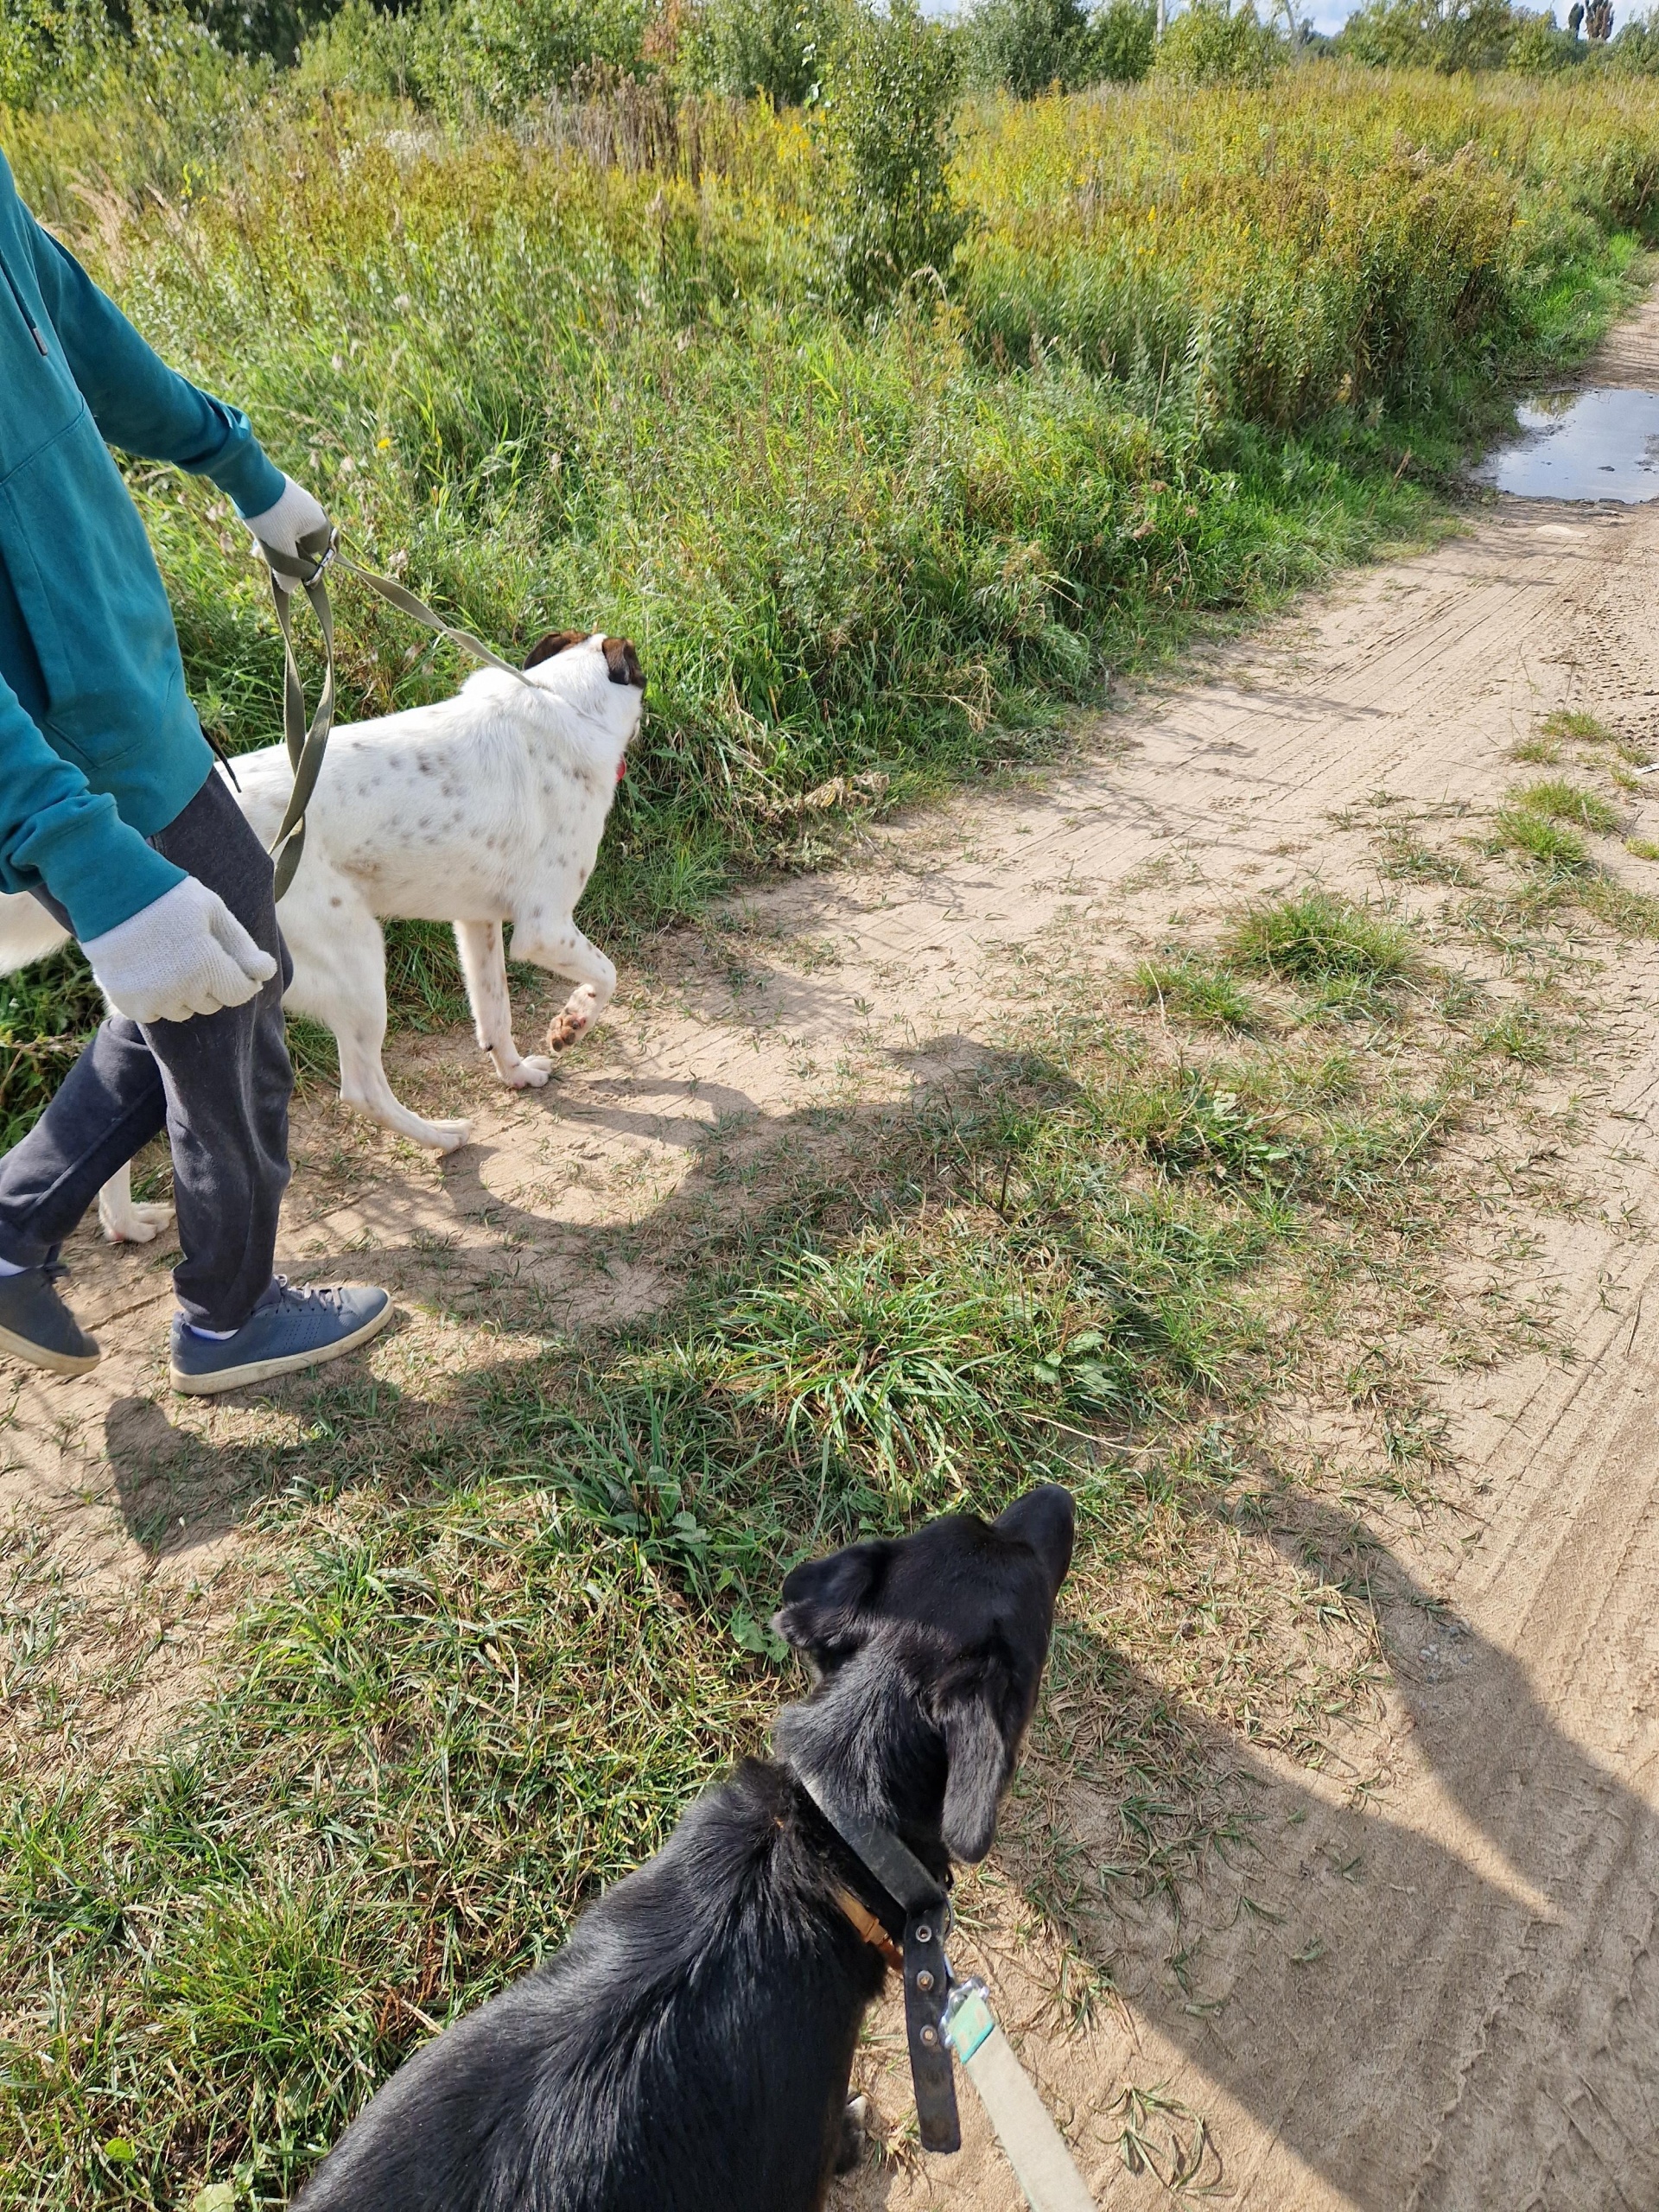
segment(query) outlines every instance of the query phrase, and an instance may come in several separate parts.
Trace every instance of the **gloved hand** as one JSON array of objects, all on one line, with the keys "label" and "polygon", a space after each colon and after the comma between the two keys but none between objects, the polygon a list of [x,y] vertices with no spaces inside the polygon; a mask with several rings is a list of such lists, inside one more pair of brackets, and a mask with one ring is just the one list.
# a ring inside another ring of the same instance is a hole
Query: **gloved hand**
[{"label": "gloved hand", "polygon": [[[293,480],[285,476],[283,494],[275,505],[257,515],[243,518],[262,556],[271,551],[313,566],[327,550],[332,527],[327,513],[312,494]],[[279,589],[289,592],[302,578],[286,574],[272,563],[272,575]]]},{"label": "gloved hand", "polygon": [[262,950],[216,893],[190,876],[114,928],[82,944],[98,983],[118,1011],[141,1023],[178,1021],[245,1002],[276,973],[276,962]]}]

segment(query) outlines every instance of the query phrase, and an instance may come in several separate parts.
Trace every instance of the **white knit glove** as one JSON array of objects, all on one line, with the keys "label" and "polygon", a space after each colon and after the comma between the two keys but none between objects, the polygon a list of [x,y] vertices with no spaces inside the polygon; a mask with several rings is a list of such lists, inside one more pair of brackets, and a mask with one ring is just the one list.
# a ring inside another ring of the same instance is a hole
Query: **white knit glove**
[{"label": "white knit glove", "polygon": [[97,982],[116,1010],[141,1023],[184,1020],[245,1002],[276,973],[276,962],[259,947],[217,894],[190,876],[113,929],[82,943]]},{"label": "white knit glove", "polygon": [[[283,494],[275,505],[257,515],[243,518],[262,556],[269,550],[294,560],[315,562],[326,550],[332,526],[327,513],[313,495],[292,479],[285,476]],[[291,590],[299,578],[284,574],[273,564],[271,573],[279,590]],[[308,541],[303,551],[301,541]]]}]

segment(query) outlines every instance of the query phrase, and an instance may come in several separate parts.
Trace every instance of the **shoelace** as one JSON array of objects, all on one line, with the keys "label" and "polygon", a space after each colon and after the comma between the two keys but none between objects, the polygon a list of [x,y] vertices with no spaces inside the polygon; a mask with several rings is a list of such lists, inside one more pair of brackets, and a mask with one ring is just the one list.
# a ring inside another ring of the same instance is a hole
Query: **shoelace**
[{"label": "shoelace", "polygon": [[302,1306],[313,1304],[338,1308],[340,1300],[340,1289],[335,1286],[294,1286],[284,1275],[277,1274],[272,1278],[279,1291],[276,1306]]}]

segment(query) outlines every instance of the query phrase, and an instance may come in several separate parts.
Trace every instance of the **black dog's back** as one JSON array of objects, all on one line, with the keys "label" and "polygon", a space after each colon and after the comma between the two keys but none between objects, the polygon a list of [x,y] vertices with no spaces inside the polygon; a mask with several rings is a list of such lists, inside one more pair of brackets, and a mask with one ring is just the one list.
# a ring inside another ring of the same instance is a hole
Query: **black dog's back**
[{"label": "black dog's back", "polygon": [[558,1956],[426,2046],[386,2086],[300,2196],[301,2212],[769,2212],[817,2203],[826,2183],[861,2013],[880,1985],[881,1962],[830,1905],[790,1779],[779,1768],[748,1761],[692,1808],[662,1853],[586,1910]]}]

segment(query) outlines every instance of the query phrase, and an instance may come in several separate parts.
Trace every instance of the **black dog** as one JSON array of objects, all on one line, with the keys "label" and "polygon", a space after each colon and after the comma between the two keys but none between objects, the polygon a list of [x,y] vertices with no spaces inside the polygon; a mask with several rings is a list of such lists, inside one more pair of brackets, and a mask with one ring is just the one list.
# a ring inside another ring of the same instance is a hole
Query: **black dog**
[{"label": "black dog", "polygon": [[896,1834],[935,1878],[984,1856],[1034,1703],[1073,1540],[1073,1506],[1065,1491],[1036,1488],[990,1524],[967,1515],[938,1518],[904,1541],[861,1542],[789,1574],[775,1625],[817,1675],[810,1696],[777,1717],[777,1762],[747,1760],[690,1809],[661,1853],[585,1911],[561,1955],[424,2047],[377,2094],[301,2193],[295,2212],[816,2212],[837,2159],[855,2040],[904,1916],[815,1802]]}]

